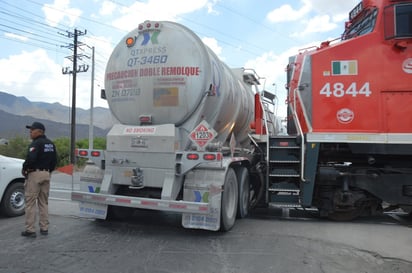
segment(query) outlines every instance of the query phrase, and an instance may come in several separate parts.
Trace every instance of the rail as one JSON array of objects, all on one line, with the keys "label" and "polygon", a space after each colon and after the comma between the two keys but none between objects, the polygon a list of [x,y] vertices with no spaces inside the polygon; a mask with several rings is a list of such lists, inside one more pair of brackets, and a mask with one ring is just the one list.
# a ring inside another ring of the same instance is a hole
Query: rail
[{"label": "rail", "polygon": [[305,141],[303,131],[296,111],[297,95],[298,88],[295,88],[293,92],[293,111],[292,109],[293,114],[293,118],[296,126],[301,137],[301,174],[300,174],[302,182],[305,182],[306,180],[304,176],[305,156]]}]

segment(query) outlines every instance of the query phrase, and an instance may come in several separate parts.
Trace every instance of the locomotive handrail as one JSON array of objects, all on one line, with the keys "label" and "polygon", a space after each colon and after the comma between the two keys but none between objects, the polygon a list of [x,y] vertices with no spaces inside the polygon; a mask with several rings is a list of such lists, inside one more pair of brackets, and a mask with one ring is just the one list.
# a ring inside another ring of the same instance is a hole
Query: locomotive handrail
[{"label": "locomotive handrail", "polygon": [[[269,167],[270,162],[269,157],[270,148],[269,141],[270,136],[268,124],[267,119],[267,109],[264,105],[263,103],[263,99],[261,99],[259,100],[261,108],[264,110],[263,113],[264,126],[266,129],[266,159],[265,157],[266,165],[266,177],[268,177],[270,168]],[[260,93],[261,98],[263,97],[262,93]]]},{"label": "locomotive handrail", "polygon": [[[269,158],[270,150],[270,133],[267,120],[267,116],[268,114],[264,105],[263,104],[263,99],[259,99],[260,103],[263,110],[264,116],[263,114],[264,120],[264,125],[266,129],[266,159],[265,157],[266,165],[266,178],[270,177],[269,176],[270,168],[270,156]],[[266,198],[267,200],[268,196],[269,183],[266,183]],[[261,97],[263,97],[263,93],[261,93]]]},{"label": "locomotive handrail", "polygon": [[295,88],[293,92],[293,118],[296,125],[298,129],[299,133],[301,137],[301,174],[300,174],[302,182],[305,182],[306,180],[304,176],[305,155],[305,146],[304,142],[305,142],[303,131],[297,115],[296,107],[297,99],[296,100],[298,88]]},{"label": "locomotive handrail", "polygon": [[263,114],[264,112],[263,119],[264,121],[264,125],[266,129],[266,136],[267,134],[266,143],[267,143],[266,146],[267,151],[266,152],[266,157],[265,159],[267,163],[267,170],[269,170],[269,135],[270,137],[269,131],[267,119],[267,115],[266,108],[265,109],[262,100],[260,100],[260,103],[263,110],[264,108]]}]

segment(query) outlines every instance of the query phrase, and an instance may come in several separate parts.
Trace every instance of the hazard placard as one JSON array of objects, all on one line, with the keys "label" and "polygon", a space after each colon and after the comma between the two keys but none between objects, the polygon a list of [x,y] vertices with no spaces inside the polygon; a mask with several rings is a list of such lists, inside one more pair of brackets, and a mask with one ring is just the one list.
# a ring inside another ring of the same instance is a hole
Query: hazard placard
[{"label": "hazard placard", "polygon": [[193,131],[189,134],[189,137],[192,141],[195,144],[202,150],[203,150],[205,146],[215,138],[217,134],[215,130],[212,127],[211,129],[209,125],[204,119],[200,124],[195,127]]}]

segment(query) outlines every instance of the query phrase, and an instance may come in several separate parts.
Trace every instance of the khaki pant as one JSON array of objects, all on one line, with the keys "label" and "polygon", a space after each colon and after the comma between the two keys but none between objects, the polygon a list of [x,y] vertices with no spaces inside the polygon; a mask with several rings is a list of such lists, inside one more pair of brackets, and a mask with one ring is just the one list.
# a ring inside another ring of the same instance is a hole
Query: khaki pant
[{"label": "khaki pant", "polygon": [[48,230],[49,223],[48,218],[48,201],[50,186],[50,173],[46,171],[36,171],[28,174],[28,176],[25,182],[25,223],[26,231],[31,232],[35,232],[36,210],[36,201],[39,211],[39,225],[41,230]]}]

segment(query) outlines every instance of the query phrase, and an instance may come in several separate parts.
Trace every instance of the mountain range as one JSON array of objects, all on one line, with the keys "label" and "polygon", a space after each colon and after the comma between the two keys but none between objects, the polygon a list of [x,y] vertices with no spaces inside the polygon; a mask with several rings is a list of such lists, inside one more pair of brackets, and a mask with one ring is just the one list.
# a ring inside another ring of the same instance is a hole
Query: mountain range
[{"label": "mountain range", "polygon": [[[24,127],[30,124],[34,121],[40,121],[46,126],[46,135],[52,139],[62,137],[70,137],[71,131],[71,108],[57,103],[33,102],[24,97],[18,97],[8,93],[0,91],[0,138],[12,138],[18,136],[28,136],[28,130]],[[109,109],[101,107],[93,108],[93,135],[96,137],[104,137],[115,122],[116,122]],[[88,138],[89,132],[90,114],[90,110],[85,110],[80,108],[76,108],[76,139]]]}]

